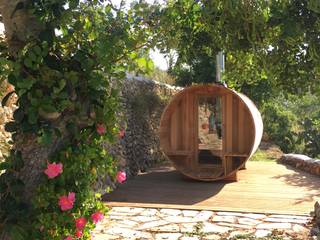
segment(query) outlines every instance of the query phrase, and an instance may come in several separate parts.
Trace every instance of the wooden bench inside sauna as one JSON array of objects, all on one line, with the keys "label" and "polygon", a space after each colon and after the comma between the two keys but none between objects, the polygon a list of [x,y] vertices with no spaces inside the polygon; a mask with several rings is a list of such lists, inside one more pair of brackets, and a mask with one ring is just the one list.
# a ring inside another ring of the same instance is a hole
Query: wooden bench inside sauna
[{"label": "wooden bench inside sauna", "polygon": [[175,95],[164,111],[162,115],[160,126],[160,143],[161,147],[164,152],[174,164],[175,168],[187,176],[197,180],[210,181],[235,178],[237,171],[243,167],[245,163],[254,153],[257,149],[262,137],[263,127],[261,116],[256,107],[250,99],[244,95],[220,85],[200,85],[186,88]]}]

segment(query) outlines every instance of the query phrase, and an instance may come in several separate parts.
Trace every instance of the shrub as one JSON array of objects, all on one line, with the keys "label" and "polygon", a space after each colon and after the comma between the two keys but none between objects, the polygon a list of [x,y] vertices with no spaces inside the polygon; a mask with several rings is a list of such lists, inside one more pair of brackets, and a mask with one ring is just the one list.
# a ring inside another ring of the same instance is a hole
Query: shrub
[{"label": "shrub", "polygon": [[269,102],[263,105],[262,113],[264,122],[264,129],[267,134],[270,138],[275,143],[285,152],[295,151],[296,147],[297,139],[297,135],[294,130],[298,121],[297,116],[289,110],[282,105],[275,101],[276,102]]}]

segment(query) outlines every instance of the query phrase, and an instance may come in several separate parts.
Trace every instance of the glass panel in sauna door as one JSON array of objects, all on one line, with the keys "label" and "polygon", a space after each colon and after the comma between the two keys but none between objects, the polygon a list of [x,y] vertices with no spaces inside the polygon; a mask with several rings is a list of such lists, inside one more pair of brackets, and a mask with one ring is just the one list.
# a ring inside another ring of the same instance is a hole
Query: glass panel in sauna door
[{"label": "glass panel in sauna door", "polygon": [[203,96],[199,96],[198,101],[198,150],[198,164],[222,165],[222,106],[222,101],[221,97]]}]

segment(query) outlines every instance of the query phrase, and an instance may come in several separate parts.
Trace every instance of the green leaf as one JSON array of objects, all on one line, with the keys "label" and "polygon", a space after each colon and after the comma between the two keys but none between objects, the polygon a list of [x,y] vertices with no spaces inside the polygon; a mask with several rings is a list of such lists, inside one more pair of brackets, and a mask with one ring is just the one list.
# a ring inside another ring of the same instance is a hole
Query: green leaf
[{"label": "green leaf", "polygon": [[51,131],[47,130],[45,130],[41,132],[39,137],[38,138],[38,143],[45,145],[50,145],[52,141],[52,135]]},{"label": "green leaf", "polygon": [[29,108],[28,110],[27,119],[28,117],[28,122],[31,124],[36,124],[38,119],[38,117],[37,110],[34,108]]},{"label": "green leaf", "polygon": [[20,109],[18,109],[13,113],[13,117],[16,122],[20,122],[22,121],[24,117],[24,113],[22,109],[18,108]]},{"label": "green leaf", "polygon": [[32,62],[30,58],[26,58],[24,61],[24,65],[29,68],[32,68],[33,64],[32,66]]},{"label": "green leaf", "polygon": [[35,53],[39,56],[41,56],[42,55],[42,51],[40,47],[37,45],[36,45],[33,50],[34,50]]},{"label": "green leaf", "polygon": [[17,82],[17,86],[18,88],[30,90],[33,85],[36,81],[36,80],[31,78],[27,78],[25,79],[21,79],[21,80]]},{"label": "green leaf", "polygon": [[14,225],[10,227],[10,229],[9,234],[12,240],[26,240],[28,239],[28,235],[26,231],[23,229],[25,228],[23,228],[18,225]]},{"label": "green leaf", "polygon": [[7,162],[3,162],[1,163],[0,164],[0,172],[2,170],[6,170],[10,168],[11,166],[11,164]]}]

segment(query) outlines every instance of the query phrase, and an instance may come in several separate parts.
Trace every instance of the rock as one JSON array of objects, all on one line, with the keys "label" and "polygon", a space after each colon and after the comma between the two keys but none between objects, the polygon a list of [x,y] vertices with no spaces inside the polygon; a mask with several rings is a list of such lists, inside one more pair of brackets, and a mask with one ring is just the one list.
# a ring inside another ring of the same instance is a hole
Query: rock
[{"label": "rock", "polygon": [[266,222],[271,222],[286,223],[290,223],[305,224],[309,221],[305,219],[295,219],[291,218],[293,219],[287,218],[272,218],[270,217],[263,220]]},{"label": "rock", "polygon": [[317,201],[314,206],[314,212],[316,224],[320,227],[320,203]]},{"label": "rock", "polygon": [[257,225],[261,223],[261,221],[259,220],[248,218],[239,218],[238,221],[239,224],[247,225],[252,226]]},{"label": "rock", "polygon": [[313,159],[305,155],[297,154],[284,154],[280,159],[279,161],[285,164],[288,164],[305,171],[313,174],[320,175],[320,165],[317,159]]},{"label": "rock", "polygon": [[270,232],[272,231],[266,230],[258,230],[255,232],[255,236],[258,238],[262,238],[267,236],[272,233]]},{"label": "rock", "polygon": [[153,221],[144,223],[137,228],[137,230],[143,230],[154,229],[154,228],[163,226],[168,224],[168,222],[163,220],[155,220],[157,221]]},{"label": "rock", "polygon": [[236,218],[235,216],[221,216],[217,215],[213,217],[211,221],[214,222],[222,222],[235,223],[237,219]]},{"label": "rock", "polygon": [[318,236],[320,233],[320,231],[318,227],[313,227],[310,232],[311,235],[314,236]]},{"label": "rock", "polygon": [[258,225],[257,224],[256,229],[291,229],[292,225],[289,223],[263,223]]},{"label": "rock", "polygon": [[186,236],[182,237],[178,240],[199,240],[199,237],[195,236],[189,237],[190,236]]},{"label": "rock", "polygon": [[206,235],[204,238],[204,240],[220,240],[221,238],[219,235],[215,234],[208,234],[210,235]]},{"label": "rock", "polygon": [[[180,233],[159,233],[155,235],[155,240],[177,240],[183,235]],[[150,239],[152,239],[151,237]]]},{"label": "rock", "polygon": [[161,209],[160,212],[162,214],[174,216],[180,215],[182,213],[181,210],[173,209]]},{"label": "rock", "polygon": [[203,225],[202,231],[205,233],[225,233],[227,232],[232,229],[228,227],[218,226],[220,225],[205,222]]},{"label": "rock", "polygon": [[202,211],[198,213],[195,217],[195,219],[197,219],[199,221],[205,221],[209,219],[213,214],[213,212],[211,211]]}]

